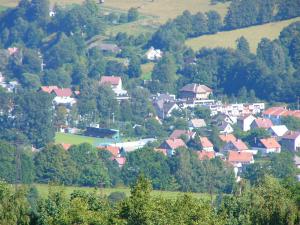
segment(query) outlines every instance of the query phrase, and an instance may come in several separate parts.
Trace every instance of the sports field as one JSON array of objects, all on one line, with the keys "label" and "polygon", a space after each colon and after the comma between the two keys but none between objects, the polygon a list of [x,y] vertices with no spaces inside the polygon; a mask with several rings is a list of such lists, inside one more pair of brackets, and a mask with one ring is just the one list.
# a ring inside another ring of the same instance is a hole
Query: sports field
[{"label": "sports field", "polygon": [[93,144],[97,143],[101,143],[105,141],[104,139],[90,137],[79,135],[70,134],[62,133],[57,132],[55,136],[55,143],[59,143],[57,144],[64,143],[76,145],[83,143],[88,143],[93,145]]},{"label": "sports field", "polygon": [[[75,190],[80,190],[90,192],[92,192],[96,190],[97,193],[105,195],[108,195],[113,192],[124,192],[128,197],[130,194],[130,189],[128,188],[97,188],[97,189],[90,187],[83,187],[63,186],[54,186],[50,187],[53,188],[57,190],[63,190],[67,194],[65,195],[69,195]],[[152,191],[152,195],[155,196],[161,196],[165,198],[175,198],[185,193],[180,192],[160,191],[154,190],[156,191]],[[47,196],[49,192],[49,185],[43,184],[37,184],[35,185],[41,197],[42,196]],[[190,193],[192,196],[201,199],[209,200],[210,198],[209,194],[203,193]]]},{"label": "sports field", "polygon": [[300,17],[298,17],[293,19],[265,24],[264,25],[252,26],[248,28],[239,29],[231,31],[220,32],[216,34],[212,35],[205,35],[200,37],[187,40],[186,44],[195,50],[198,50],[204,47],[211,48],[219,47],[230,48],[236,48],[236,41],[239,37],[244,36],[248,40],[250,47],[251,52],[255,53],[258,45],[262,38],[268,38],[272,40],[278,38],[282,29],[286,27],[293,22],[300,21]]}]

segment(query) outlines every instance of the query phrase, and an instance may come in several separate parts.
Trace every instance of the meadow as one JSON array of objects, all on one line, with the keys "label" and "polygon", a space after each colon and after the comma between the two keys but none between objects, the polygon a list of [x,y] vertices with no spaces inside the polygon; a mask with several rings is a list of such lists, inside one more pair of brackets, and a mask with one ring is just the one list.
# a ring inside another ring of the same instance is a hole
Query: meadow
[{"label": "meadow", "polygon": [[250,47],[251,52],[255,53],[258,45],[262,38],[267,38],[271,40],[278,38],[282,29],[286,27],[293,22],[300,21],[300,17],[298,17],[293,19],[282,21],[265,24],[263,25],[253,26],[246,28],[229,31],[220,32],[216,34],[212,35],[206,35],[196,38],[190,39],[186,41],[187,46],[188,46],[195,50],[198,50],[204,47],[211,48],[221,47],[228,48],[236,48],[236,41],[239,37],[244,36],[248,40]]},{"label": "meadow", "polygon": [[[40,196],[44,197],[48,195],[50,188],[56,190],[63,190],[68,197],[74,190],[79,190],[83,191],[90,192],[96,191],[96,193],[108,196],[110,194],[113,192],[123,192],[127,195],[125,196],[130,196],[130,189],[125,187],[117,188],[105,188],[85,187],[64,186],[50,186],[46,184],[35,184],[34,186],[36,187],[40,195]],[[155,190],[151,192],[152,196],[158,197],[160,196],[166,198],[173,199],[185,193],[181,192],[162,191]],[[188,193],[190,194],[194,197],[200,199],[207,200],[211,199],[209,195],[205,193]]]},{"label": "meadow", "polygon": [[97,143],[101,143],[105,141],[104,139],[90,137],[79,135],[69,134],[57,132],[55,136],[55,143],[59,144],[64,143],[76,145],[83,143],[88,143],[93,145],[93,144]]}]

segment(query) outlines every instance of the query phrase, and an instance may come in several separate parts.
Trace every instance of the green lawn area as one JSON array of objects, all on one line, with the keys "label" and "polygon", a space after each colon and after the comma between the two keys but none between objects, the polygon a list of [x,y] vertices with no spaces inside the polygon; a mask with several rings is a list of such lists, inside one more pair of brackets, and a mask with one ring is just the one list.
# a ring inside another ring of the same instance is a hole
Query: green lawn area
[{"label": "green lawn area", "polygon": [[246,28],[229,31],[220,32],[216,34],[212,35],[205,35],[200,37],[187,40],[186,44],[195,50],[198,50],[204,47],[211,48],[221,47],[228,48],[236,48],[236,41],[239,37],[244,36],[248,40],[250,47],[251,52],[255,53],[258,45],[262,38],[268,38],[272,40],[278,38],[282,29],[286,27],[293,22],[300,21],[300,17],[298,17],[293,19],[282,21],[265,24],[263,25],[253,26]]},{"label": "green lawn area", "polygon": [[[55,189],[61,189],[65,191],[66,195],[70,195],[74,190],[80,190],[90,192],[96,190],[97,193],[101,194],[108,195],[113,192],[124,192],[128,197],[130,194],[130,189],[128,188],[97,188],[97,189],[90,187],[83,187],[63,186],[51,186]],[[177,198],[175,197],[185,194],[182,192],[159,191],[155,190],[151,192],[153,196],[161,196],[167,198]],[[43,184],[35,184],[36,187],[41,197],[42,196],[47,196],[49,191],[49,185]],[[210,198],[209,194],[203,193],[190,193],[192,196],[201,199],[209,200]]]},{"label": "green lawn area", "polygon": [[151,75],[155,64],[151,62],[144,64],[141,65],[142,73],[141,79],[142,78],[144,80],[149,80],[151,79]]},{"label": "green lawn area", "polygon": [[105,139],[96,138],[79,135],[70,134],[62,133],[57,132],[55,136],[55,143],[64,143],[76,145],[83,143],[88,143],[93,144],[97,142],[98,143],[105,142]]}]

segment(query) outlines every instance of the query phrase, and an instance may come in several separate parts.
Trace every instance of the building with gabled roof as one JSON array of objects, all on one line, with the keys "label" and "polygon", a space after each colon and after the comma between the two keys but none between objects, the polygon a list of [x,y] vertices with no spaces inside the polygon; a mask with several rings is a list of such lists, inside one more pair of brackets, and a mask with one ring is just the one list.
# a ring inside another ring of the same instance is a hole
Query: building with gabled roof
[{"label": "building with gabled roof", "polygon": [[259,139],[258,143],[252,148],[255,149],[256,149],[262,152],[262,154],[276,153],[280,153],[281,151],[281,146],[277,141],[275,138],[265,138],[263,139]]},{"label": "building with gabled roof", "polygon": [[300,131],[289,131],[283,136],[282,137],[280,142],[282,146],[282,148],[286,149],[293,152],[300,151]]},{"label": "building with gabled roof", "polygon": [[249,152],[235,151],[229,151],[227,161],[232,165],[240,169],[245,165],[251,164],[255,162],[254,161],[253,154]]},{"label": "building with gabled roof", "polygon": [[246,131],[245,132],[250,130],[251,129],[251,125],[256,118],[252,115],[246,115],[239,117],[237,120],[237,125],[242,131]]},{"label": "building with gabled roof", "polygon": [[283,136],[288,132],[288,128],[284,125],[277,125],[270,127],[268,130],[268,131],[272,137],[279,138]]},{"label": "building with gabled roof", "polygon": [[245,151],[249,149],[248,147],[242,140],[238,139],[234,141],[230,141],[223,146],[222,150],[223,152],[232,151]]},{"label": "building with gabled roof", "polygon": [[57,86],[41,86],[41,91],[51,94],[54,90],[59,89]]},{"label": "building with gabled roof", "polygon": [[187,140],[194,139],[196,135],[196,134],[197,133],[189,130],[181,130],[177,129],[173,131],[169,138],[172,139],[177,139],[182,137],[180,136],[185,136],[189,139]]},{"label": "building with gabled roof", "polygon": [[204,119],[192,119],[189,121],[189,125],[190,129],[197,129],[201,128],[206,127],[206,123]]},{"label": "building with gabled roof", "polygon": [[56,88],[58,89],[53,89],[53,91],[57,97],[71,97],[72,95],[72,90],[69,88]]},{"label": "building with gabled roof", "polygon": [[187,147],[183,140],[178,138],[176,139],[168,139],[163,142],[159,148],[166,149],[167,149],[167,155],[170,156],[174,155],[175,154],[175,150],[179,148],[187,148]]},{"label": "building with gabled roof", "polygon": [[206,137],[199,137],[199,139],[200,143],[199,143],[203,151],[214,151],[214,146],[212,142]]},{"label": "building with gabled roof", "polygon": [[180,89],[180,94],[179,94],[181,99],[194,100],[199,100],[208,99],[210,94],[212,94],[212,89],[211,89],[205,85],[203,85],[192,83],[193,84],[188,84],[184,86],[184,87]]},{"label": "building with gabled roof", "polygon": [[197,156],[198,154],[198,159],[202,161],[205,160],[209,160],[215,158],[215,152],[213,151],[196,151]]},{"label": "building with gabled roof", "polygon": [[220,135],[219,136],[220,140],[223,142],[227,143],[231,141],[235,141],[238,139],[232,134],[222,134]]},{"label": "building with gabled roof", "polygon": [[260,129],[258,128],[264,129],[268,129],[272,127],[273,125],[272,121],[270,119],[264,118],[258,118],[254,120],[251,125],[251,129]]}]

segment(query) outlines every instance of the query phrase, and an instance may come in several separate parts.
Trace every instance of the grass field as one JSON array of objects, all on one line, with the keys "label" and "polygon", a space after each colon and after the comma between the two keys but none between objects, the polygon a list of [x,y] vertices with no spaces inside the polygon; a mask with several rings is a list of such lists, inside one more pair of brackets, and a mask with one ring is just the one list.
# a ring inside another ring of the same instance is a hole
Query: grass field
[{"label": "grass field", "polygon": [[100,143],[105,141],[104,139],[89,137],[85,136],[77,135],[62,133],[56,133],[55,138],[55,143],[64,143],[76,145],[83,143],[87,143],[94,144],[95,142]]},{"label": "grass field", "polygon": [[[101,194],[108,195],[113,192],[124,192],[128,197],[130,194],[130,189],[128,188],[98,188],[98,189],[86,187],[82,187],[62,186],[58,186],[56,187],[54,186],[55,189],[61,189],[65,191],[66,195],[70,195],[74,190],[80,190],[90,192],[96,190],[97,193]],[[152,191],[152,195],[155,196],[161,196],[165,198],[175,198],[179,196],[185,194],[181,192],[159,191]],[[41,197],[46,196],[47,196],[49,192],[49,186],[44,184],[37,184],[35,185]],[[208,194],[202,193],[190,193],[192,196],[201,199],[209,200],[210,196]]]},{"label": "grass field", "polygon": [[270,23],[262,25],[230,31],[222,32],[212,35],[206,35],[196,38],[191,39],[186,42],[186,44],[195,50],[198,50],[204,47],[211,48],[219,47],[232,48],[236,48],[236,41],[239,37],[243,36],[249,41],[250,47],[251,52],[255,53],[258,45],[262,38],[268,38],[273,40],[279,37],[279,35],[283,28],[296,21],[300,21],[300,17],[292,19],[278,22]]},{"label": "grass field", "polygon": [[150,62],[150,63],[143,64],[141,65],[142,73],[142,79],[145,80],[149,80],[151,79],[151,75],[154,67],[154,63]]}]

